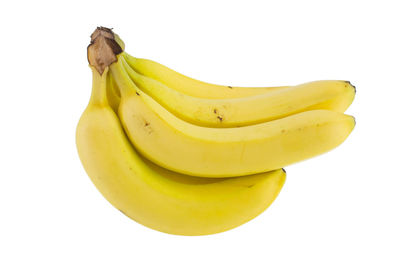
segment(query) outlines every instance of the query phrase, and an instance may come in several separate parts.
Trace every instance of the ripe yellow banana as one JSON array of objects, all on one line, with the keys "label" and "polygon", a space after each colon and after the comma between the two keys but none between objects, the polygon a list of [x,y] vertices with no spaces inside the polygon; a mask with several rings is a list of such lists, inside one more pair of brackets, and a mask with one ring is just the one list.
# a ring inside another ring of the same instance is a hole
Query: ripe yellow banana
[{"label": "ripe yellow banana", "polygon": [[109,202],[126,215],[136,221],[148,227],[167,233],[183,235],[203,235],[216,233],[228,230],[244,223],[258,215],[270,205],[279,193],[285,181],[285,174],[283,170],[279,170],[255,175],[228,179],[211,179],[188,176],[172,172],[157,166],[142,158],[133,148],[126,136],[118,118],[108,102],[110,85],[107,67],[101,76],[96,68],[92,68],[93,74],[93,86],[91,99],[78,124],[76,135],[77,146],[80,158],[86,171],[97,188]]},{"label": "ripe yellow banana", "polygon": [[202,98],[216,99],[237,98],[255,95],[262,93],[278,90],[290,87],[291,86],[265,87],[239,87],[216,85],[193,79],[179,73],[159,63],[146,59],[136,58],[124,52],[124,56],[130,66],[137,72],[145,76],[152,78],[181,93],[195,97]]},{"label": "ripe yellow banana", "polygon": [[181,120],[169,112],[135,85],[127,73],[122,60],[118,60],[116,64],[112,64],[110,70],[121,92],[121,102],[119,108],[119,117],[126,132],[134,146],[146,157],[157,164],[171,170],[190,175],[206,177],[230,177],[264,172],[278,169],[293,163],[318,155],[334,148],[343,142],[353,129],[355,122],[353,117],[332,111],[324,110],[314,110],[304,112],[273,121],[237,128],[207,128],[191,124]]},{"label": "ripe yellow banana", "polygon": [[[124,57],[131,68],[139,74],[155,80],[176,91],[186,95],[199,98],[214,99],[224,99],[239,98],[274,92],[281,91],[293,86],[267,87],[238,87],[215,85],[190,78],[154,61],[134,57],[125,52],[124,53]],[[311,109],[325,109],[339,112],[343,112],[349,107],[353,100],[355,95],[355,89],[350,83],[349,88],[336,97],[322,102],[313,106]]]},{"label": "ripe yellow banana", "polygon": [[[141,90],[154,99],[176,116],[190,123],[207,127],[234,127],[251,125],[281,118],[304,111],[318,109],[324,107],[324,103],[340,98],[347,103],[350,104],[354,97],[355,89],[349,82],[343,81],[317,81],[304,84],[253,96],[233,99],[207,99],[194,97],[183,94],[151,78],[141,75],[133,70],[125,61],[124,57],[120,55],[119,59],[124,65],[129,75],[134,82]],[[338,110],[334,105],[333,110],[339,112],[344,112],[344,110]],[[348,106],[338,105],[339,108],[347,108]],[[349,99],[344,98],[343,96],[349,97]]]}]

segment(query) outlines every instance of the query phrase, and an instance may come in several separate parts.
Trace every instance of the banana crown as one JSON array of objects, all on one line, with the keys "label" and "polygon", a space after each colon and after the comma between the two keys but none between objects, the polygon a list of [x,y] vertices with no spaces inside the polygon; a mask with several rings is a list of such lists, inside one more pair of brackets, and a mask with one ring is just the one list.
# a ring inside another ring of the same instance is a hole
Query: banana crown
[{"label": "banana crown", "polygon": [[[100,74],[104,73],[105,68],[111,65],[112,63],[117,61],[117,55],[121,53],[123,49],[120,44],[124,45],[122,41],[119,37],[114,34],[112,30],[104,27],[98,27],[91,36],[91,40],[89,45],[87,49],[87,53],[88,59],[90,65],[95,67]],[[116,41],[120,39],[120,43]]]}]

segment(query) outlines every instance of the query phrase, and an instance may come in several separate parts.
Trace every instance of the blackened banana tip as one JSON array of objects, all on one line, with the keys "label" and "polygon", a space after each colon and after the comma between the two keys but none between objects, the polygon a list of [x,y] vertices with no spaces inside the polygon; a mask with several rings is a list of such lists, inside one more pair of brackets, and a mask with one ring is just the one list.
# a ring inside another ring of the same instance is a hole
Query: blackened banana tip
[{"label": "blackened banana tip", "polygon": [[354,89],[355,94],[356,92],[356,86],[354,85],[349,81],[344,81],[353,87]]}]

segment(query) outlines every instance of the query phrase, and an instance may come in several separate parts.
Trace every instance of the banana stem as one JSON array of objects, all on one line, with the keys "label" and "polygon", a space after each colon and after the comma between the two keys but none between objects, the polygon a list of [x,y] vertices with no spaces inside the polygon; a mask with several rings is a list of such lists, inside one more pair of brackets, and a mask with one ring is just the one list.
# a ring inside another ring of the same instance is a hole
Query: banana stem
[{"label": "banana stem", "polygon": [[125,58],[125,54],[127,53],[123,53],[123,57],[122,55],[120,59],[121,60],[125,69],[129,76],[129,77],[134,78],[140,79],[143,75],[139,73],[128,64]]},{"label": "banana stem", "polygon": [[90,67],[92,68],[93,78],[93,85],[91,98],[90,102],[93,104],[102,105],[108,105],[107,94],[107,83],[109,68],[110,65],[118,61],[118,55],[122,53],[124,45],[122,41],[111,29],[103,27],[97,27],[91,36],[91,41],[87,49],[87,55]]},{"label": "banana stem", "polygon": [[113,63],[117,61],[117,55],[123,52],[123,48],[119,45],[119,37],[116,37],[112,30],[104,27],[98,27],[91,36],[91,40],[90,44],[87,49],[87,54],[88,60],[90,65],[96,68],[97,71],[101,74],[103,74],[104,70]]},{"label": "banana stem", "polygon": [[116,63],[111,65],[110,67],[112,75],[116,82],[120,90],[121,97],[123,98],[133,93],[139,94],[139,89],[133,81],[132,81],[123,65],[123,55],[119,55]]},{"label": "banana stem", "polygon": [[103,106],[108,105],[107,94],[106,90],[107,90],[108,67],[104,70],[103,74],[99,75],[101,74],[93,67],[92,68],[92,75],[93,79],[92,84],[92,91],[90,100],[90,104]]}]

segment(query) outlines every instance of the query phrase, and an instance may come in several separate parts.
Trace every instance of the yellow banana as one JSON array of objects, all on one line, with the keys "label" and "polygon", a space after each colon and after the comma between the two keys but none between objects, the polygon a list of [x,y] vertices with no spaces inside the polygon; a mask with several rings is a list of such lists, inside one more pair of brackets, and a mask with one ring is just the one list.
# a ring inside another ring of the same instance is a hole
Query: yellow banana
[{"label": "yellow banana", "polygon": [[93,75],[93,86],[91,99],[78,124],[76,135],[76,142],[81,161],[86,171],[97,188],[109,202],[126,215],[136,221],[146,226],[166,233],[184,235],[203,235],[221,232],[238,226],[255,217],[268,207],[278,195],[285,181],[285,174],[282,169],[266,173],[230,179],[211,179],[188,176],[172,172],[157,166],[142,158],[133,148],[126,136],[118,118],[108,102],[107,90],[111,89],[107,67],[101,76],[96,69],[92,67]]},{"label": "yellow banana", "polygon": [[135,58],[125,52],[124,56],[130,66],[137,72],[145,76],[152,78],[181,93],[195,97],[202,98],[216,99],[237,98],[255,95],[282,89],[290,87],[291,86],[265,87],[239,87],[216,85],[193,79],[179,73],[163,65],[148,59]]},{"label": "yellow banana", "polygon": [[[119,57],[133,81],[141,90],[154,99],[176,116],[188,122],[198,125],[208,127],[234,127],[251,125],[281,118],[304,111],[318,109],[323,109],[325,103],[340,98],[350,104],[354,97],[355,89],[349,82],[343,81],[317,81],[253,96],[233,99],[207,99],[194,97],[183,94],[178,91],[171,89],[165,85],[155,80],[137,73],[126,63],[124,58],[121,54]],[[331,108],[338,112],[343,112],[349,106],[339,105],[339,103]],[[348,96],[349,100],[342,96]]]},{"label": "yellow banana", "polygon": [[[291,87],[293,86],[267,87],[237,87],[216,85],[200,81],[190,78],[154,61],[134,57],[125,52],[124,51],[124,56],[128,64],[133,70],[142,75],[155,80],[174,90],[186,95],[199,98],[214,99],[224,99],[239,98],[280,91]],[[355,88],[350,84],[349,89],[336,97],[323,102],[312,107],[312,109],[325,109],[339,112],[343,112],[349,107],[353,100],[355,95]],[[354,88],[354,90],[350,90],[350,88]]]},{"label": "yellow banana", "polygon": [[155,163],[165,168],[185,174],[206,177],[230,177],[271,171],[320,154],[333,149],[344,141],[353,129],[355,122],[353,117],[336,112],[325,110],[316,110],[308,111],[265,123],[236,128],[207,128],[188,123],[176,117],[139,89],[128,76],[122,60],[118,61],[110,66],[111,72],[121,92],[121,102],[119,108],[119,117],[126,132],[134,146],[146,157]]}]

